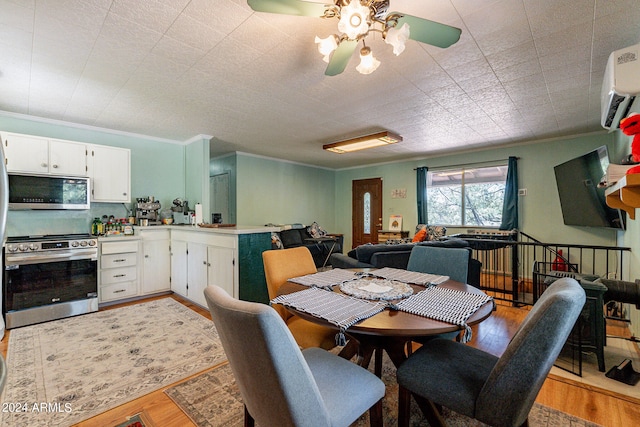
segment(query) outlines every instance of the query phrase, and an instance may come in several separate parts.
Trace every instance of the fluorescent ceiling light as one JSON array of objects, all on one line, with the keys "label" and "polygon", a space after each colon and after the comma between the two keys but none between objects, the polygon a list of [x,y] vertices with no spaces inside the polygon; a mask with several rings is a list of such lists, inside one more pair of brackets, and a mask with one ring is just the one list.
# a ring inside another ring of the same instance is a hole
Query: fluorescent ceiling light
[{"label": "fluorescent ceiling light", "polygon": [[329,151],[341,154],[375,147],[392,144],[402,141],[402,136],[386,131],[382,132],[329,144],[323,145],[323,149]]}]

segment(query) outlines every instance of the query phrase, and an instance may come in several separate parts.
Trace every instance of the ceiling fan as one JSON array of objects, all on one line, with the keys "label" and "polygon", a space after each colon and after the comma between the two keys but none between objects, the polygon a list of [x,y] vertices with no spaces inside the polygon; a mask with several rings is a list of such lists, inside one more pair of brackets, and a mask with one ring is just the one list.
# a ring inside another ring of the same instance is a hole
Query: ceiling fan
[{"label": "ceiling fan", "polygon": [[339,34],[331,35],[324,39],[316,37],[318,49],[328,64],[325,74],[331,76],[337,75],[343,72],[359,42],[363,43],[360,53],[361,62],[356,69],[363,74],[370,74],[381,64],[373,57],[370,47],[365,45],[365,37],[371,32],[380,32],[386,43],[392,45],[394,54],[399,55],[404,49],[406,40],[410,39],[442,48],[446,48],[459,41],[461,29],[399,12],[388,12],[389,0],[337,0],[333,3],[325,4],[301,0],[246,0],[250,7],[255,11],[301,16],[316,16],[322,18],[337,18]]}]

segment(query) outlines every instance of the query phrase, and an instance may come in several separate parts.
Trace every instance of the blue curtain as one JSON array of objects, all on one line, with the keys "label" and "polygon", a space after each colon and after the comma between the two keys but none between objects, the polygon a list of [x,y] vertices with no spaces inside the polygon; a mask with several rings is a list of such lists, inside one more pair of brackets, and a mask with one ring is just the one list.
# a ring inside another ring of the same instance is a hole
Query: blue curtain
[{"label": "blue curtain", "polygon": [[509,157],[504,199],[502,214],[502,222],[500,226],[500,230],[510,230],[519,228],[518,209],[518,190],[517,167],[517,157]]},{"label": "blue curtain", "polygon": [[416,169],[417,173],[417,200],[418,220],[418,224],[428,224],[427,201],[427,177],[428,167],[420,167]]}]

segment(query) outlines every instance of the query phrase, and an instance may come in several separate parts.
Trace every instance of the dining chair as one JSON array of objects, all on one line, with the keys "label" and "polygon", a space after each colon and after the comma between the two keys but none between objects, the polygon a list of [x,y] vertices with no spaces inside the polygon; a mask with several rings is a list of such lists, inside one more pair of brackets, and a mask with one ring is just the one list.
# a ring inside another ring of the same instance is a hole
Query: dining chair
[{"label": "dining chair", "polygon": [[520,326],[502,355],[498,357],[470,346],[446,339],[434,339],[411,355],[397,370],[397,380],[400,387],[398,426],[409,426],[410,394],[424,407],[433,409],[427,413],[429,423],[434,427],[444,424],[436,405],[444,406],[456,412],[476,419],[491,426],[512,427],[527,425],[528,415],[539,391],[568,337],[585,303],[585,292],[578,282],[571,278],[563,278],[553,283],[542,295]]},{"label": "dining chair", "polygon": [[7,376],[7,366],[4,358],[1,354],[0,357],[0,394],[1,394],[4,388],[6,382]]},{"label": "dining chair", "polygon": [[468,248],[447,248],[431,246],[424,246],[416,245],[411,251],[407,266],[407,271],[412,271],[447,276],[451,279],[463,283],[467,283],[469,264],[471,254]]},{"label": "dining chair", "polygon": [[253,426],[256,421],[259,426],[348,426],[368,410],[371,426],[382,426],[382,399],[385,393],[385,384],[372,373],[352,362],[320,348],[311,348],[300,350],[290,331],[273,307],[265,304],[236,300],[219,286],[208,286],[204,292],[207,303],[244,403],[245,411],[245,426]]},{"label": "dining chair", "polygon": [[[291,278],[316,273],[317,271],[313,258],[309,250],[304,246],[291,248],[264,251],[262,255],[268,293],[270,299],[277,297],[279,288]],[[318,347],[328,350],[336,346],[336,330],[313,323],[293,314],[280,305],[276,305],[275,308],[291,331],[299,346],[303,348]]]}]

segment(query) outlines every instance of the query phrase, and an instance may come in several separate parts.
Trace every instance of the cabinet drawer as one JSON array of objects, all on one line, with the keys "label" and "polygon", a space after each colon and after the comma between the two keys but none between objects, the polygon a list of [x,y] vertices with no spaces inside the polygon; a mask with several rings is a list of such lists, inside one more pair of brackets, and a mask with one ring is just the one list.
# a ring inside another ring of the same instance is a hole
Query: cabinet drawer
[{"label": "cabinet drawer", "polygon": [[122,267],[135,266],[137,262],[137,253],[124,253],[120,254],[101,255],[101,268],[106,269],[118,267]]},{"label": "cabinet drawer", "polygon": [[137,269],[135,266],[129,267],[121,268],[105,270],[100,272],[102,285],[107,285],[115,283],[120,283],[128,281],[135,281],[137,278]]},{"label": "cabinet drawer", "polygon": [[134,252],[138,251],[138,240],[129,240],[131,241],[107,242],[103,242],[101,245],[101,254],[105,255],[108,254]]},{"label": "cabinet drawer", "polygon": [[129,282],[118,283],[114,283],[107,286],[102,286],[100,289],[100,298],[101,302],[116,300],[131,297],[137,295],[137,287],[135,281],[127,281]]}]

